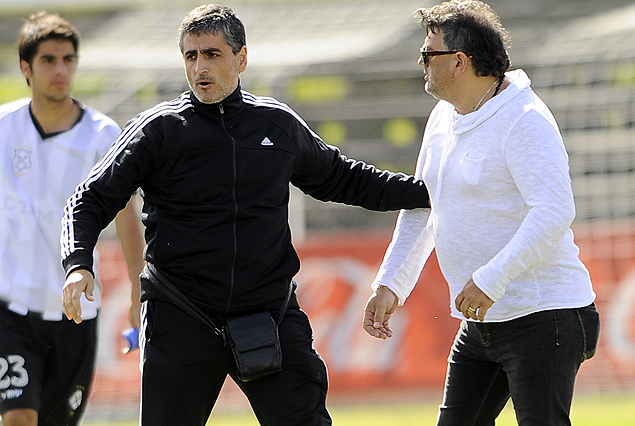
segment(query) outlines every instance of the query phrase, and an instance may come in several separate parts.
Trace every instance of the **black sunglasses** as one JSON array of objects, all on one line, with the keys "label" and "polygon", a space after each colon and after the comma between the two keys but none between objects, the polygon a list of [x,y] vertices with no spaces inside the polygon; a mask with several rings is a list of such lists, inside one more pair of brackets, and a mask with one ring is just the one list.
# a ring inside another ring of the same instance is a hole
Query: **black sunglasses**
[{"label": "black sunglasses", "polygon": [[[432,51],[424,50],[424,48],[421,48],[420,50],[422,61],[425,66],[427,66],[429,61],[429,57],[434,56],[453,54],[460,52],[458,50],[448,51]],[[474,57],[470,55],[467,57],[471,59]]]}]

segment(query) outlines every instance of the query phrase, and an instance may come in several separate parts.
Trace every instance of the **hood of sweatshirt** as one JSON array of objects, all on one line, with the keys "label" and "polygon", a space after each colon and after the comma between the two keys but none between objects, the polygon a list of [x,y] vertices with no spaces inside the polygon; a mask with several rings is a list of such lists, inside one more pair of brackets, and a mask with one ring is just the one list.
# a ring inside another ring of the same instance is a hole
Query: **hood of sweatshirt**
[{"label": "hood of sweatshirt", "polygon": [[531,81],[527,75],[523,70],[519,69],[518,70],[510,71],[505,74],[510,81],[510,85],[496,96],[487,101],[483,106],[476,111],[463,115],[460,114],[454,110],[454,115],[453,130],[455,134],[460,135],[472,130],[495,115],[499,110],[515,98],[530,90],[531,85]]}]

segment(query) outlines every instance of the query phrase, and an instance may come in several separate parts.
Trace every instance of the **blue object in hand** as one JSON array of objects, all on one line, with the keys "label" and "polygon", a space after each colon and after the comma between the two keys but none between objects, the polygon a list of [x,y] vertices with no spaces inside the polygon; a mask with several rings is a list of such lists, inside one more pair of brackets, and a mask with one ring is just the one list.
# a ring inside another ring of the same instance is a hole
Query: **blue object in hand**
[{"label": "blue object in hand", "polygon": [[136,328],[131,328],[127,329],[122,333],[123,337],[127,340],[128,347],[123,349],[123,353],[126,354],[140,348],[139,347],[139,329],[135,327]]}]

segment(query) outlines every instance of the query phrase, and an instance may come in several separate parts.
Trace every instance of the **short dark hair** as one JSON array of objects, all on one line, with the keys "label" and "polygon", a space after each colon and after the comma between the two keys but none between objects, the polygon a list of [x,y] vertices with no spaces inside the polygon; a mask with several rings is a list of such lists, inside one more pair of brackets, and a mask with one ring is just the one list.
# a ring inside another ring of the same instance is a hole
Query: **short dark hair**
[{"label": "short dark hair", "polygon": [[31,65],[37,51],[40,43],[49,39],[64,40],[71,42],[77,54],[80,42],[80,35],[74,26],[56,14],[52,14],[45,12],[39,12],[30,16],[24,23],[20,32],[18,40],[18,48],[20,61],[24,60]]},{"label": "short dark hair", "polygon": [[232,48],[232,53],[237,54],[246,44],[246,40],[245,29],[241,21],[230,7],[217,4],[200,5],[188,13],[181,23],[179,30],[179,48],[183,53],[183,39],[186,34],[198,35],[211,33],[216,35],[222,33],[228,45]]},{"label": "short dark hair", "polygon": [[482,76],[495,76],[502,79],[506,71],[510,68],[511,64],[507,49],[511,47],[511,41],[508,31],[503,27],[500,18],[490,6],[480,1],[474,0],[451,0],[429,8],[420,8],[414,13],[421,19],[421,24],[426,30],[427,34],[435,33],[440,29],[443,34],[443,40],[448,50],[459,50],[472,57],[471,61],[477,75]]}]

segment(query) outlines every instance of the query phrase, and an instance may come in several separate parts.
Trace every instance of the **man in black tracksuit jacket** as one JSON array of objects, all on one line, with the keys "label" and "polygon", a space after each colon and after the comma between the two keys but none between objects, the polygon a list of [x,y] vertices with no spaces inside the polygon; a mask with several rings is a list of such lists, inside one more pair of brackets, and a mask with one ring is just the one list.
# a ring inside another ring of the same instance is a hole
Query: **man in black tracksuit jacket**
[{"label": "man in black tracksuit jacket", "polygon": [[[81,323],[81,312],[74,306],[82,292],[92,295],[92,255],[98,236],[139,187],[144,200],[142,220],[146,228],[145,259],[152,267],[141,275],[143,309],[142,346],[142,425],[204,425],[227,374],[235,378],[235,367],[219,336],[172,304],[158,285],[156,270],[206,314],[216,319],[266,308],[275,314],[285,299],[292,279],[301,265],[292,244],[288,218],[289,182],[315,199],[349,204],[380,211],[429,207],[427,188],[410,176],[381,170],[342,155],[337,148],[325,144],[292,109],[272,98],[258,97],[240,90],[238,75],[247,65],[243,38],[235,48],[223,27],[195,27],[221,17],[221,21],[243,28],[231,9],[215,4],[194,9],[181,26],[181,44],[191,91],[139,114],[127,124],[114,146],[69,199],[63,223],[62,254],[67,276],[63,300],[68,318]],[[287,313],[278,326],[283,358],[282,371],[251,382],[239,382],[262,425],[327,425],[332,423],[325,405],[327,376],[324,364],[312,346],[312,330],[293,293]],[[211,96],[213,85],[221,86],[225,77],[229,85],[223,94]],[[226,59],[225,68],[216,63]]]}]

